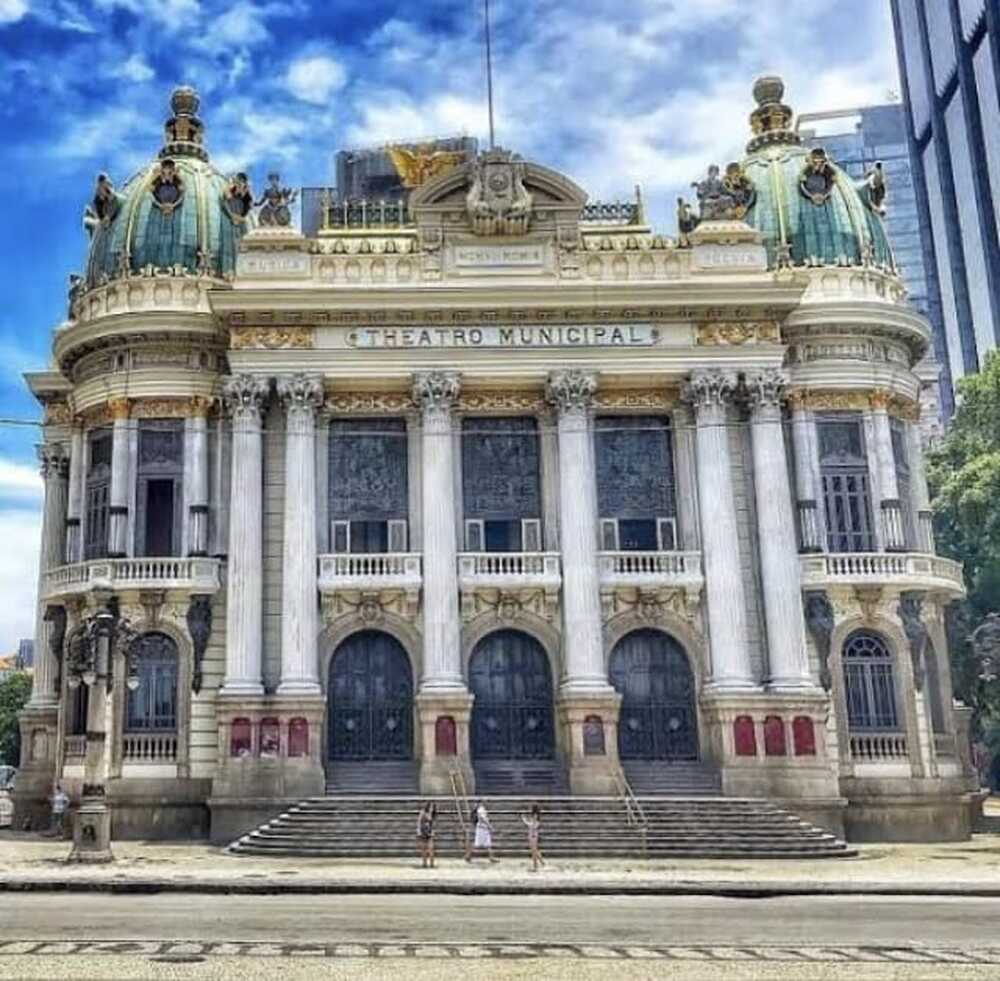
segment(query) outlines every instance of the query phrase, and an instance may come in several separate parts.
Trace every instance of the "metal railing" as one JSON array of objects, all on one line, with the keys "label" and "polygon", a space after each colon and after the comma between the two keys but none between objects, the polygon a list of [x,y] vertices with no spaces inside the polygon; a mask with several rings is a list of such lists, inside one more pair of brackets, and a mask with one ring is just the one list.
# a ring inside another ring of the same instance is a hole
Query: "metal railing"
[{"label": "metal railing", "polygon": [[639,800],[635,795],[626,777],[622,771],[618,770],[614,774],[614,778],[617,785],[621,800],[626,812],[626,822],[629,827],[634,828],[641,833],[644,853],[646,849],[646,835],[648,828],[648,820]]},{"label": "metal railing", "polygon": [[174,763],[177,758],[178,739],[176,733],[124,733],[123,738],[123,761],[133,763]]},{"label": "metal railing", "polygon": [[906,735],[898,732],[870,732],[868,733],[853,733],[849,735],[850,754],[853,761],[863,762],[896,761],[909,759],[908,744]]}]

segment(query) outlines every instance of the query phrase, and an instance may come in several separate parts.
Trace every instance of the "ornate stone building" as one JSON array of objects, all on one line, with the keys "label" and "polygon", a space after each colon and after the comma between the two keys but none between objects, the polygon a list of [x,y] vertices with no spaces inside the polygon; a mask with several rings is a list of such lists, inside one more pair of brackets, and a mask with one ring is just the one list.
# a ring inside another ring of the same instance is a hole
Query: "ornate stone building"
[{"label": "ornate stone building", "polygon": [[227,841],[298,799],[330,790],[450,793],[456,778],[480,792],[610,795],[690,789],[770,799],[852,838],[956,838],[968,833],[974,779],[967,758],[967,714],[952,699],[943,611],[963,590],[960,567],[935,555],[918,424],[916,364],[929,345],[928,324],[908,306],[883,230],[881,174],[856,182],[797,139],[778,79],[759,80],[747,157],[698,183],[699,215],[681,201],[677,240],[653,232],[636,204],[596,205],[568,177],[497,148],[464,160],[426,161],[407,199],[392,204],[324,199],[321,227],[308,238],[288,224],[293,195],[273,174],[257,211],[245,176],[226,178],[211,166],[193,90],[177,90],[160,157],[118,191],[102,175],[87,213],[91,239],[86,276],[74,282],[68,319],[55,330],[52,367],[27,379],[46,412],[42,456],[46,487],[34,694],[25,715],[19,814],[36,816],[57,777],[76,795],[107,795],[118,835],[206,834]]}]

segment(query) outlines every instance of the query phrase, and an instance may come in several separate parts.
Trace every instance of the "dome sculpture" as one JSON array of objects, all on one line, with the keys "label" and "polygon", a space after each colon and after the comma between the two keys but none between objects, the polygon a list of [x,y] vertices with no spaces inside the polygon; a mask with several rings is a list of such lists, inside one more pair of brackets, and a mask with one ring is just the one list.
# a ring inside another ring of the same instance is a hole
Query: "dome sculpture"
[{"label": "dome sculpture", "polygon": [[882,220],[884,182],[880,164],[859,183],[836,165],[819,146],[811,149],[803,146],[799,134],[791,128],[792,110],[782,102],[785,87],[779,77],[759,78],[753,89],[757,107],[749,117],[754,135],[741,166],[755,193],[744,220],[763,234],[770,265],[875,265],[892,269],[896,268]]},{"label": "dome sculpture", "polygon": [[106,174],[98,175],[93,199],[85,211],[84,224],[91,237],[85,279],[89,288],[119,277],[164,270],[229,279],[234,274],[238,242],[247,229],[253,199],[246,174],[226,177],[213,167],[204,146],[204,125],[197,115],[200,100],[194,89],[185,85],[175,90],[171,99],[172,114],[165,124],[164,144],[156,159],[116,190]]}]

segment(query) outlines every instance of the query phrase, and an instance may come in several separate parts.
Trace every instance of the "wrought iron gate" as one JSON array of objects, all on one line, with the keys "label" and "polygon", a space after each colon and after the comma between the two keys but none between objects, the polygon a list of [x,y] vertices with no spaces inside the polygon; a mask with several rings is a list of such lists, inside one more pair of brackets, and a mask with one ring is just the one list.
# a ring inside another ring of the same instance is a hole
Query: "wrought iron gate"
[{"label": "wrought iron gate", "polygon": [[694,679],[685,653],[678,643],[667,635],[655,630],[643,629],[629,634],[619,642],[612,653],[609,680],[622,697],[619,722],[619,755],[621,759],[646,760],[666,759],[691,760],[698,758],[698,745]]},{"label": "wrought iron gate", "polygon": [[337,651],[331,661],[328,691],[329,705],[329,757],[338,760],[409,760],[413,753],[413,687],[412,674],[406,652],[392,636],[376,631],[364,631],[348,638]]},{"label": "wrought iron gate", "polygon": [[554,736],[552,686],[547,656],[536,640],[518,631],[502,630],[489,635],[478,644],[470,661],[470,687],[475,697],[472,715],[472,753],[476,760],[548,760],[554,758]]}]

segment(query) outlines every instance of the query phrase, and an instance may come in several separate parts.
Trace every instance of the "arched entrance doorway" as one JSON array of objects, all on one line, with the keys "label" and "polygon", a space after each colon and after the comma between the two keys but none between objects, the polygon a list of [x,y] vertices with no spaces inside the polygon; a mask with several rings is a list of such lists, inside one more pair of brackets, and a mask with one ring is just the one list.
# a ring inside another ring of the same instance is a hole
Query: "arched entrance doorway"
[{"label": "arched entrance doorway", "polygon": [[611,684],[622,696],[618,731],[619,755],[622,760],[698,760],[698,744],[694,678],[685,652],[678,642],[668,635],[654,629],[642,629],[630,633],[620,640],[612,652],[609,672]]},{"label": "arched entrance doorway", "polygon": [[413,755],[413,683],[411,667],[406,652],[396,639],[386,633],[370,630],[353,634],[339,646],[330,662],[328,692],[328,754],[332,761],[412,760]]},{"label": "arched entrance doorway", "polygon": [[501,630],[484,637],[473,650],[469,666],[469,686],[474,696],[471,724],[471,749],[476,768],[478,790],[484,793],[514,792],[527,789],[545,790],[554,788],[556,783],[554,766],[555,750],[551,673],[546,653],[538,641],[526,634],[515,630]]}]

